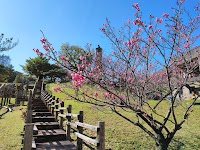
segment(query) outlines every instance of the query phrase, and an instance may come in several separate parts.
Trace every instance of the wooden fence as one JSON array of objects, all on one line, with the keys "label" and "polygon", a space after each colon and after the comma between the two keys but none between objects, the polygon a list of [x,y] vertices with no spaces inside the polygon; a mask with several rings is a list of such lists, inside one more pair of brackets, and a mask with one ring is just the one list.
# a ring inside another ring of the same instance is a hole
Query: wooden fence
[{"label": "wooden fence", "polygon": [[[94,149],[93,146],[98,150],[105,150],[105,123],[103,122],[98,122],[96,126],[84,123],[83,117],[84,113],[83,111],[79,111],[79,113],[77,114],[73,114],[72,111],[72,106],[70,105],[66,108],[64,107],[64,103],[63,101],[59,101],[59,98],[56,99],[55,96],[53,96],[45,91],[46,90],[42,90],[41,93],[41,97],[43,101],[44,102],[45,102],[48,107],[48,108],[59,122],[61,128],[65,127],[64,126],[64,123],[66,123],[66,132],[67,140],[71,140],[71,131],[73,131],[77,139],[76,140],[77,149],[80,150],[82,149],[83,145],[84,144],[91,149]],[[87,135],[86,135],[82,132],[86,130],[86,129],[95,132],[96,135],[95,138],[92,138]],[[76,122],[72,122],[73,120],[77,120]]]},{"label": "wooden fence", "polygon": [[0,106],[4,106],[10,104],[10,101],[13,96],[15,93],[15,85],[13,84],[2,84],[0,88],[0,95],[1,99]]}]

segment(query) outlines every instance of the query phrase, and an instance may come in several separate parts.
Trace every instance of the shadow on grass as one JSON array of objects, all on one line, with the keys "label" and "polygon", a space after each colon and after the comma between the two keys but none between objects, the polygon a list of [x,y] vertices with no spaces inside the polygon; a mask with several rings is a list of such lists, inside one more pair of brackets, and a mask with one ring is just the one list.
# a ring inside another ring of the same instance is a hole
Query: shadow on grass
[{"label": "shadow on grass", "polygon": [[195,105],[200,105],[200,102],[196,102],[196,103],[193,104]]},{"label": "shadow on grass", "polygon": [[8,108],[4,113],[0,114],[0,120],[2,117],[3,116],[7,113],[9,112]]},{"label": "shadow on grass", "polygon": [[181,150],[189,148],[192,149],[196,150],[194,149],[199,149],[199,147],[200,145],[197,145],[197,141],[200,141],[200,135],[192,137],[195,139],[188,141],[187,139],[185,140],[182,138],[177,138],[173,139],[169,147],[170,149],[171,150]]}]

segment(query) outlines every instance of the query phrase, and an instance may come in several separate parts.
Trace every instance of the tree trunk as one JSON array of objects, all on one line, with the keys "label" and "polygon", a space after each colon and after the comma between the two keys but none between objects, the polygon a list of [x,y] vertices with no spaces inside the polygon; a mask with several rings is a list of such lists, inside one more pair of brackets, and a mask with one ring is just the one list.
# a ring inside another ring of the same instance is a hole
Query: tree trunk
[{"label": "tree trunk", "polygon": [[157,150],[167,150],[169,145],[166,140],[163,136],[164,135],[157,135],[156,146]]}]

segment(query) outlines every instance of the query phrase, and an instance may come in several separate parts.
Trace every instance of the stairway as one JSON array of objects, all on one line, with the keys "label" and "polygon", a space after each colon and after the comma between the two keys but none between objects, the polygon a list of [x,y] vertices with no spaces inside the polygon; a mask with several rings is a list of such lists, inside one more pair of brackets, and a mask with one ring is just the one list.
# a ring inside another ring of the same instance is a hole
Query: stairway
[{"label": "stairway", "polygon": [[60,129],[59,124],[56,120],[54,116],[49,111],[47,107],[44,103],[40,98],[36,98],[38,99],[33,99],[32,108],[33,108],[32,121],[34,124],[36,128],[35,130],[34,128],[34,138],[36,146],[36,149],[41,150],[45,149],[66,150],[75,150],[76,148],[74,144],[69,141],[66,140],[66,132],[62,129]]}]

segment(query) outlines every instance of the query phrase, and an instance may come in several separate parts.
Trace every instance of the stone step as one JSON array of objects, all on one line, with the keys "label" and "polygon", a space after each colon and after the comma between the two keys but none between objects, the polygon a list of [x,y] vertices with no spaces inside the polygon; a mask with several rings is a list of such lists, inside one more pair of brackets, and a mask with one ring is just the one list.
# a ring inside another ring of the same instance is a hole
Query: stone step
[{"label": "stone step", "polygon": [[44,109],[33,109],[33,112],[48,112],[50,111],[46,108]]},{"label": "stone step", "polygon": [[32,115],[35,116],[52,116],[51,112],[33,112]]},{"label": "stone step", "polygon": [[51,141],[53,142],[38,143],[36,143],[37,150],[51,149],[60,150],[76,150],[76,148],[74,144],[72,142],[68,141]]},{"label": "stone step", "polygon": [[35,106],[34,105],[33,110],[42,109],[47,109],[47,107],[45,106]]},{"label": "stone step", "polygon": [[36,122],[35,124],[38,130],[46,130],[55,129],[59,129],[59,123],[57,122]]},{"label": "stone step", "polygon": [[33,99],[32,103],[33,102],[41,102],[43,101],[39,98],[37,99]]},{"label": "stone step", "polygon": [[32,106],[36,106],[45,105],[47,105],[42,102],[35,102],[37,103],[32,103]]},{"label": "stone step", "polygon": [[32,104],[44,104],[44,102],[40,100],[41,101],[33,101]]},{"label": "stone step", "polygon": [[55,141],[62,140],[66,140],[66,132],[64,130],[60,129],[53,129],[51,130],[38,130],[38,134],[33,136],[35,137],[35,142],[38,143],[46,142]]},{"label": "stone step", "polygon": [[44,104],[45,103],[41,100],[37,101],[33,101],[32,104],[42,104],[40,103]]},{"label": "stone step", "polygon": [[54,116],[34,116],[32,119],[33,124],[34,123],[39,122],[54,122],[55,120]]}]

